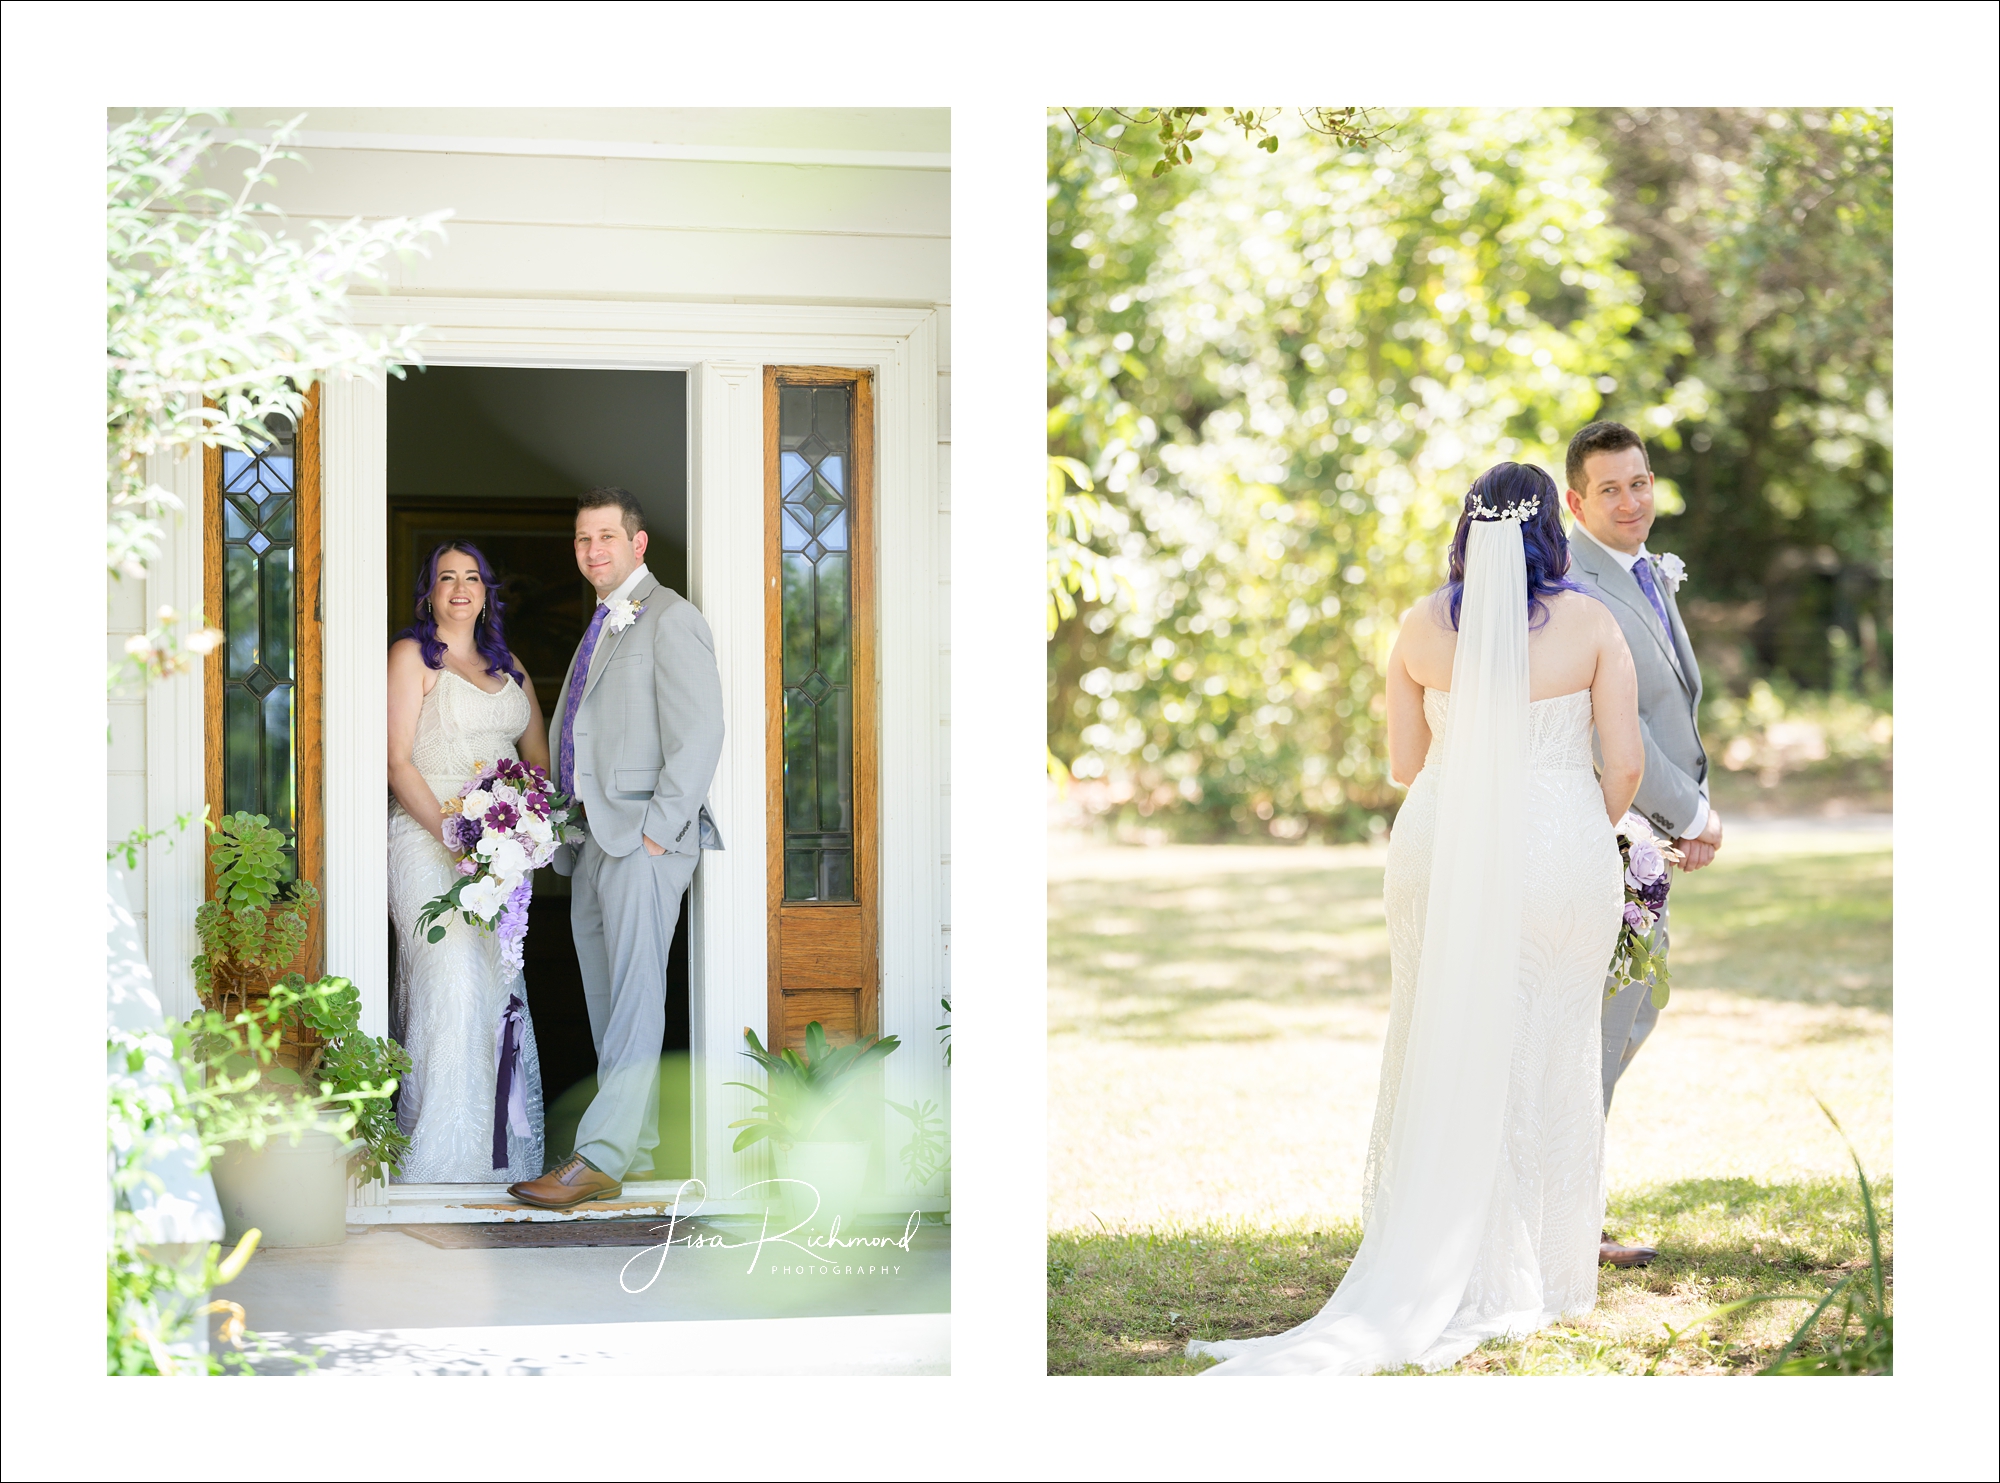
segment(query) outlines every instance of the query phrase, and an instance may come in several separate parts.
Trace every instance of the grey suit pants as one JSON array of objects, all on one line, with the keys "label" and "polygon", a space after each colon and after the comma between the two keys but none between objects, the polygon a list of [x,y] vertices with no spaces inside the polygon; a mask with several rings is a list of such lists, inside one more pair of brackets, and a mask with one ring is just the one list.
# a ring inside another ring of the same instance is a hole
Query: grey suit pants
[{"label": "grey suit pants", "polygon": [[[1655,1026],[1660,1012],[1651,1001],[1651,982],[1649,978],[1627,986],[1605,1000],[1601,1010],[1603,1091],[1605,1110],[1608,1116],[1615,1085]],[[1663,947],[1670,946],[1669,914],[1663,911],[1659,936]],[[1612,984],[1607,977],[1607,991]]]},{"label": "grey suit pants", "polygon": [[692,880],[699,854],[648,855],[643,845],[624,857],[610,857],[590,838],[580,847],[572,879],[571,925],[598,1064],[598,1087],[577,1132],[576,1151],[603,1172],[621,1180],[630,1169],[650,1163],[658,1141],[658,1094],[669,954],[682,897]]}]

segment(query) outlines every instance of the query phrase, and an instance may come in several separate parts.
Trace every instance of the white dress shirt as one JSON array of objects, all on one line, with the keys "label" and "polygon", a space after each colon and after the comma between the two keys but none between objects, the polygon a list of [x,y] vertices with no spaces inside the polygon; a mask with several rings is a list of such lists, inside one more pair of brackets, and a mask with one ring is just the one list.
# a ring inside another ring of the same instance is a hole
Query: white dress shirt
[{"label": "white dress shirt", "polygon": [[628,598],[637,585],[650,575],[647,566],[642,562],[613,592],[598,601],[602,604]]},{"label": "white dress shirt", "polygon": [[[1688,838],[1698,837],[1706,826],[1710,810],[1708,791],[1708,783],[1705,778],[1700,785],[1700,795],[1696,813],[1683,837]],[[1631,574],[1640,560],[1650,558],[1643,541],[1637,551],[1629,554],[1606,546],[1606,550]],[[1676,667],[1682,662],[1676,648],[1673,652]]]},{"label": "white dress shirt", "polygon": [[[598,600],[600,606],[629,598],[631,593],[649,574],[647,566],[642,562],[613,592]],[[595,677],[612,646],[602,640],[609,637],[608,633],[602,635],[599,644],[593,652],[586,683]]]}]

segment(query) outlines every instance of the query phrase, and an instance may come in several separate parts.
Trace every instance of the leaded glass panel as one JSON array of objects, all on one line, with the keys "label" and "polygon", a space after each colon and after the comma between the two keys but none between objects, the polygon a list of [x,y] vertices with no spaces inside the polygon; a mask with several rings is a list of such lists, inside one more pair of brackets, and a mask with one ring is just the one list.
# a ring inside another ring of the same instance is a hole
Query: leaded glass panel
[{"label": "leaded glass panel", "polygon": [[223,450],[221,480],[223,553],[223,811],[263,813],[296,844],[296,533],[295,432],[289,420],[275,414],[265,421],[275,440],[253,452]]},{"label": "leaded glass panel", "polygon": [[784,900],[854,902],[853,751],[849,548],[852,391],[846,386],[779,386],[779,513],[781,641],[783,698]]}]

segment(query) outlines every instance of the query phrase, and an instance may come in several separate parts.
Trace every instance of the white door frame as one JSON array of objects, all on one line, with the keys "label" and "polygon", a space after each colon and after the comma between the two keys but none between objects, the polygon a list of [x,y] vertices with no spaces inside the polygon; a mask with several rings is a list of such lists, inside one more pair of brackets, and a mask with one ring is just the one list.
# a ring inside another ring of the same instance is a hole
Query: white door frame
[{"label": "white door frame", "polygon": [[[767,957],[762,368],[769,363],[869,367],[878,379],[877,529],[881,766],[880,868],[881,1028],[910,1040],[909,1053],[884,1063],[892,1097],[943,1099],[942,1072],[929,1047],[946,910],[942,859],[943,751],[934,741],[944,696],[937,662],[944,544],[937,497],[937,314],[931,309],[362,296],[353,301],[357,322],[370,327],[422,326],[421,351],[427,364],[687,371],[690,385],[689,592],[714,631],[725,704],[725,750],[710,794],[729,849],[705,855],[695,880],[690,957],[695,1169],[719,1212],[758,1204],[728,1196],[768,1173],[759,1149],[732,1155],[728,1123],[750,1112],[750,1095],[723,1083],[743,1075],[742,1029],[765,1031]],[[386,598],[380,571],[386,540],[386,388],[377,382],[329,382],[322,399],[326,847],[323,889],[328,967],[361,985],[367,1032],[387,1033]],[[469,1197],[484,1186],[434,1187]]]}]

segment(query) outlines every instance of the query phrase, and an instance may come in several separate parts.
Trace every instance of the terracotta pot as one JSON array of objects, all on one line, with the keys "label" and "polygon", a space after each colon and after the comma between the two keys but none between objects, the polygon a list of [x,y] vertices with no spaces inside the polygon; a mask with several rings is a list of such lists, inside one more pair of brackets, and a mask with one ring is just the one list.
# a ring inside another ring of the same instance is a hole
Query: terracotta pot
[{"label": "terracotta pot", "polygon": [[[212,986],[206,1006],[230,1015],[247,1010],[256,1011],[268,1002],[272,987],[297,968],[296,963],[278,968],[244,965],[223,958],[209,969]],[[274,1056],[274,1064],[306,1076],[322,1056],[327,1042],[311,1029],[290,1022],[280,1027],[280,1040]]]}]

